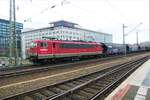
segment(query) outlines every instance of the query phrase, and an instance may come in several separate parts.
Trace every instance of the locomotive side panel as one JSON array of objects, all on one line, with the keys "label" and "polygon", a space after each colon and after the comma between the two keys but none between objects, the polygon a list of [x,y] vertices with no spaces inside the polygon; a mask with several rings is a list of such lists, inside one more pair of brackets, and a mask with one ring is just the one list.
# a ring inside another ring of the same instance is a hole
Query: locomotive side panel
[{"label": "locomotive side panel", "polygon": [[67,57],[76,56],[89,55],[93,55],[102,53],[102,48],[99,46],[95,44],[91,44],[85,43],[87,44],[79,43],[72,43],[60,42],[62,43],[57,43],[57,49],[55,53],[54,52],[55,57],[58,57],[56,58],[61,57]]}]

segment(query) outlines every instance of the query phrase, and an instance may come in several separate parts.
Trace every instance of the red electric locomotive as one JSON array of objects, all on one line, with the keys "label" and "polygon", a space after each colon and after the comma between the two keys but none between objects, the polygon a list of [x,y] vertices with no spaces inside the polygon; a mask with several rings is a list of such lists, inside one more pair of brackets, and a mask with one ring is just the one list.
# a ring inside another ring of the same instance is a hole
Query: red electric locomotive
[{"label": "red electric locomotive", "polygon": [[37,62],[50,61],[57,59],[69,58],[78,57],[78,58],[88,56],[94,56],[102,54],[103,49],[101,45],[102,44],[99,44],[95,42],[84,42],[70,41],[54,40],[36,40],[31,43],[31,49],[30,47],[28,51],[28,55],[29,59],[33,62]]}]

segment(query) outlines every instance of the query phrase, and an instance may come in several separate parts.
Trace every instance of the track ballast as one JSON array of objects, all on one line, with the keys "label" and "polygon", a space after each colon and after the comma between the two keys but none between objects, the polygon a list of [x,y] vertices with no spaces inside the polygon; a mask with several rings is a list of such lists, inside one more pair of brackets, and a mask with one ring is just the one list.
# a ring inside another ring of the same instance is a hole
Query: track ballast
[{"label": "track ballast", "polygon": [[130,74],[148,59],[145,56],[144,58],[134,61],[130,61],[130,62],[118,65],[101,71],[88,75],[75,79],[58,84],[55,85],[37,89],[37,90],[22,94],[19,94],[6,99],[11,100],[51,100],[90,100],[103,99],[117,86]]}]

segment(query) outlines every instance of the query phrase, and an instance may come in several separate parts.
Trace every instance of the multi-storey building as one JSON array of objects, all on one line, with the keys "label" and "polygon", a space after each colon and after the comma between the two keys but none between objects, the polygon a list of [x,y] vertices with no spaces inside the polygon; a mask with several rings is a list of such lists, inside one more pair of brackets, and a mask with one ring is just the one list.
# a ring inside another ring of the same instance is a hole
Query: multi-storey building
[{"label": "multi-storey building", "polygon": [[58,21],[50,23],[50,27],[49,27],[38,29],[22,32],[22,54],[24,59],[26,54],[26,49],[30,47],[31,40],[32,41],[38,39],[43,39],[45,37],[52,37],[62,40],[78,40],[89,41],[93,41],[107,43],[111,43],[112,41],[112,36],[111,34],[101,33],[103,32],[98,32],[94,31],[81,28],[80,28],[78,24],[73,23],[66,21],[60,20],[62,21]]},{"label": "multi-storey building", "polygon": [[[0,19],[0,56],[7,56],[8,55],[9,45],[9,39],[10,41],[9,37],[10,39],[9,30],[10,25],[9,27],[9,21],[4,19]],[[21,44],[20,46],[21,42],[20,44],[21,40],[20,38],[21,30],[23,28],[23,24],[21,23],[16,22],[16,29],[18,44],[18,48],[21,48]]]}]

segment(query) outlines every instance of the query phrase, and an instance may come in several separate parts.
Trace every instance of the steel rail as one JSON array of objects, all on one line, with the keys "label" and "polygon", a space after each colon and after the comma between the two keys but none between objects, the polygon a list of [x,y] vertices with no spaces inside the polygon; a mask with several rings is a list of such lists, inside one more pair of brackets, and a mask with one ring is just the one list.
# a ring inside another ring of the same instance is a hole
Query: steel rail
[{"label": "steel rail", "polygon": [[[98,73],[98,75],[98,76],[104,74],[104,73],[109,71],[115,68],[128,64],[130,62],[128,62],[121,64],[108,68],[101,70],[95,73],[89,74],[88,74],[85,76],[80,77],[67,81],[69,80],[65,81],[65,79],[62,83],[56,84],[56,88],[57,86],[58,85],[62,85],[60,84],[68,83],[75,80],[82,79],[83,78],[84,80],[84,77],[94,75]],[[2,99],[5,99],[10,98],[14,96],[17,96],[22,94],[24,93],[19,93],[15,95],[11,95],[8,97]],[[55,93],[57,94],[50,97],[52,97],[56,96],[60,93]],[[39,90],[42,88],[40,88],[36,89],[35,91],[37,90],[40,89]],[[35,90],[33,90],[32,91],[28,91],[29,93]],[[97,76],[97,75],[95,76],[96,78]],[[129,61],[131,62],[133,61]],[[86,81],[88,81],[87,79]],[[53,87],[52,85],[51,87]],[[54,85],[55,87],[55,84]]]},{"label": "steel rail", "polygon": [[130,69],[132,70],[130,70],[123,75],[111,84],[103,90],[98,92],[97,94],[93,96],[90,100],[96,100],[101,98],[102,100],[102,96],[104,99],[110,92],[111,91],[117,87],[122,81],[124,79],[129,75],[141,65],[143,65],[141,64],[145,62],[145,60],[143,61],[134,67]]},{"label": "steel rail", "polygon": [[[140,64],[144,62],[142,60],[144,59],[140,60],[139,60],[135,62],[131,62],[119,67],[108,72],[106,72],[106,73],[91,80],[90,80],[87,82],[77,86],[77,87],[71,89],[65,92],[60,94],[53,97],[46,98],[46,100],[59,100],[64,97],[68,95],[70,96],[75,92],[79,90],[84,87],[86,87],[86,86],[91,84],[96,81],[101,79],[107,76],[117,72],[125,68],[127,67],[125,66],[130,66],[130,67],[135,64],[139,64],[140,61]],[[99,96],[95,96],[91,98],[91,100],[95,100],[92,98],[95,98]],[[127,73],[133,70],[132,69],[134,69],[134,68],[131,69],[131,70],[127,72]],[[100,91],[101,94],[105,92],[102,92]],[[117,80],[116,82],[118,82]],[[122,80],[122,77],[121,78]]]},{"label": "steel rail", "polygon": [[12,69],[8,70],[10,69],[5,70],[7,69],[0,70],[0,79],[5,78],[16,76],[22,75],[35,73],[39,72],[43,72],[50,69],[56,68],[60,68],[68,66],[80,64],[84,63],[88,64],[86,63],[94,63],[100,61],[105,61],[115,59],[121,58],[124,56],[120,56],[120,55],[118,56],[108,57],[101,59],[103,58],[99,59],[92,59],[85,61],[87,60],[83,61],[74,62],[62,64],[57,64],[49,66],[48,64],[48,66],[44,65],[44,66],[42,65],[41,67],[37,66],[39,67],[34,66],[34,65],[30,67],[31,66],[26,66],[26,68],[24,67],[21,69],[20,67],[18,71],[18,68],[14,69],[16,68]]},{"label": "steel rail", "polygon": [[[97,73],[90,74],[86,76],[81,77],[76,79],[74,79],[67,81],[62,82],[62,83],[47,87],[41,89],[41,88],[38,89],[34,91],[30,91],[27,93],[22,94],[18,94],[11,96],[7,98],[8,97],[4,98],[10,100],[11,98],[15,98],[19,99],[23,97],[28,96],[26,97],[30,96],[36,99],[38,98],[39,100],[43,99],[50,100],[62,100],[62,98],[69,95],[69,96],[76,92],[77,91],[89,85],[90,84],[91,84],[100,79],[102,79],[107,76],[111,74],[116,73],[117,70],[117,72],[121,70],[123,69],[121,68],[125,69],[130,67],[135,64],[135,65],[137,64],[141,65],[145,61],[147,60],[147,57],[144,58],[137,61],[132,61],[122,64],[115,66],[114,67],[103,70],[99,71],[101,72],[95,72]],[[64,90],[61,90],[63,89],[58,87],[65,85],[68,86],[67,84],[68,84],[72,83],[77,84],[68,88]],[[43,94],[41,91],[48,91],[46,90],[48,89],[52,90],[47,92],[49,92],[50,92],[49,96],[47,94],[43,93],[48,96],[42,96],[44,95]],[[98,95],[98,93],[101,93],[101,91],[99,91],[95,94]],[[107,86],[104,90],[108,87],[110,86]],[[93,98],[96,97],[95,95]]]}]

